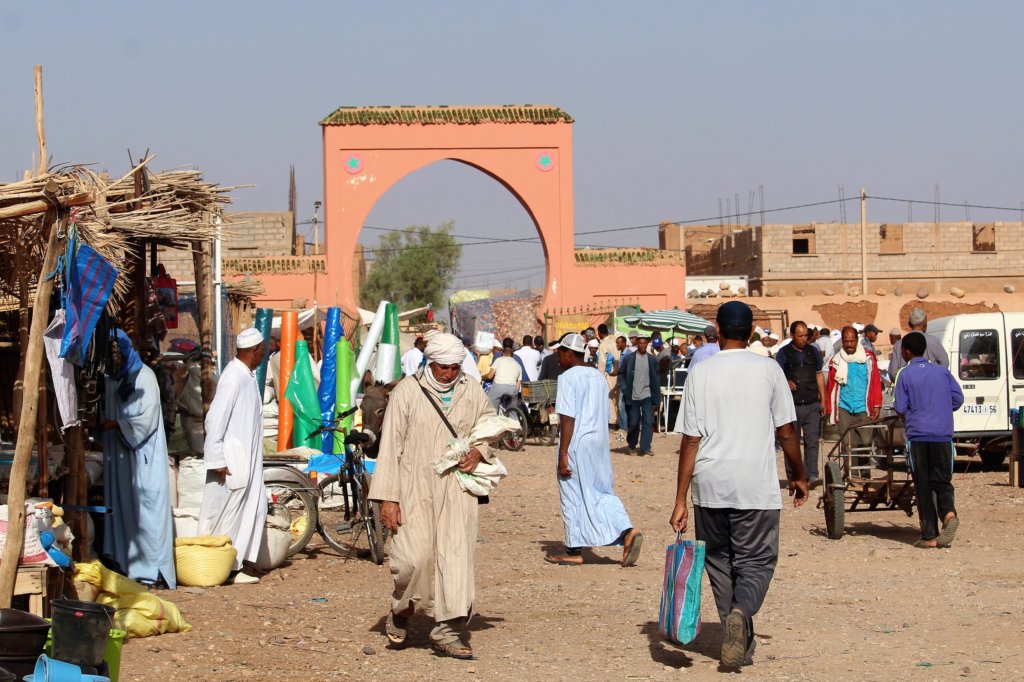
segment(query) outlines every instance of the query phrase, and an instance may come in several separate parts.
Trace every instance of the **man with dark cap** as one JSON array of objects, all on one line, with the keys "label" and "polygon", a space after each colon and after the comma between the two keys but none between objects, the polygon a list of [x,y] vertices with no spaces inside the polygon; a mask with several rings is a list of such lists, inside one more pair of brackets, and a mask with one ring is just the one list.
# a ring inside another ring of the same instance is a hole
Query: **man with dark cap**
[{"label": "man with dark cap", "polygon": [[695,350],[689,364],[690,372],[697,364],[719,352],[720,348],[718,341],[718,331],[715,326],[710,325],[705,328],[704,334],[706,342]]},{"label": "man with dark cap", "polygon": [[825,381],[822,373],[823,361],[820,350],[809,340],[809,331],[805,322],[799,320],[792,323],[790,327],[791,342],[781,347],[775,359],[783,370],[793,397],[797,418],[796,427],[803,442],[805,469],[812,488],[820,486],[818,460],[821,414],[825,399]]},{"label": "man with dark cap", "polygon": [[637,338],[637,350],[621,359],[618,377],[618,387],[625,402],[628,419],[627,448],[630,453],[637,447],[639,438],[640,455],[652,455],[653,407],[656,401],[660,399],[660,388],[657,363],[653,355],[647,352],[649,338],[644,335]]},{"label": "man with dark cap", "polygon": [[776,438],[781,445],[792,475],[788,488],[797,508],[807,500],[808,487],[794,424],[796,414],[785,375],[777,362],[745,350],[752,330],[753,316],[750,307],[739,301],[729,301],[719,308],[716,317],[722,345],[721,351],[691,372],[684,386],[683,403],[675,429],[683,434],[680,450],[677,492],[670,524],[678,533],[688,529],[687,495],[692,491],[696,539],[705,542],[705,564],[724,632],[720,660],[725,667],[734,668],[751,664],[755,644],[752,618],[761,608],[777,563],[781,499],[775,455]]},{"label": "man with dark cap", "polygon": [[878,355],[877,349],[874,344],[881,332],[880,328],[873,324],[867,324],[863,330],[863,337],[861,341],[867,349]]}]

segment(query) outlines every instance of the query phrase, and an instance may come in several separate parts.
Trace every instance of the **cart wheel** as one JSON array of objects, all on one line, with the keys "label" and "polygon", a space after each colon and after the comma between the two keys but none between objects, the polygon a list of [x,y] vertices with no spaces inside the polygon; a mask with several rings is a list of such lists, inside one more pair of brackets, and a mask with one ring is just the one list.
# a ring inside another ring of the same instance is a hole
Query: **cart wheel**
[{"label": "cart wheel", "polygon": [[826,525],[826,534],[829,539],[840,539],[844,533],[845,512],[844,485],[840,468],[837,462],[830,461],[826,463],[824,486],[824,509]]}]

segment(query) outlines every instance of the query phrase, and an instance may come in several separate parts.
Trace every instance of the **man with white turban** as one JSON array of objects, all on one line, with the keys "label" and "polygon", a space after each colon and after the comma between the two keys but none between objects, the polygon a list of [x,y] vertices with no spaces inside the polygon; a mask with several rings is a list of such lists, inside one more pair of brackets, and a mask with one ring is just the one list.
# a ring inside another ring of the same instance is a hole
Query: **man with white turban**
[{"label": "man with white turban", "polygon": [[241,572],[244,562],[255,563],[261,545],[267,513],[267,497],[263,475],[263,434],[262,403],[255,373],[264,356],[264,340],[262,334],[254,327],[241,332],[236,339],[237,354],[222,373],[205,422],[206,436],[204,454],[207,476],[199,522],[199,535],[228,535],[237,551],[234,567],[234,584],[259,582],[254,575]]},{"label": "man with white turban", "polygon": [[[391,393],[382,428],[379,453],[368,498],[381,502],[381,523],[393,533],[389,563],[395,586],[386,622],[386,636],[395,646],[405,643],[408,619],[415,611],[434,618],[435,626],[429,636],[435,653],[458,658],[474,657],[462,634],[475,608],[474,557],[478,526],[478,499],[460,487],[453,468],[438,477],[429,465],[446,450],[449,438],[467,436],[480,419],[495,414],[479,383],[468,378],[462,370],[466,352],[463,343],[453,335],[435,332],[426,337],[426,366],[416,374],[402,379]],[[486,444],[476,444],[459,463],[458,470],[471,473],[481,461],[492,462],[492,454]]]}]

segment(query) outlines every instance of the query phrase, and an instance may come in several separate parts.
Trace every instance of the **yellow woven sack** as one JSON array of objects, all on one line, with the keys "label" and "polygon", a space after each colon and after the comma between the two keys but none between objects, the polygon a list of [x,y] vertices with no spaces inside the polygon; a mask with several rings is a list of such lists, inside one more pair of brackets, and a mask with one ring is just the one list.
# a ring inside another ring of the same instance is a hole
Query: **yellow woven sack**
[{"label": "yellow woven sack", "polygon": [[191,546],[210,547],[223,547],[231,544],[231,540],[229,536],[196,536],[194,537],[179,537],[175,539],[175,547]]},{"label": "yellow woven sack", "polygon": [[129,638],[144,637],[171,632],[189,632],[192,628],[182,617],[177,607],[172,603],[149,592],[146,587],[102,566],[99,561],[76,563],[74,578],[76,582],[89,584],[99,591],[95,602],[115,608],[114,627],[124,630]]},{"label": "yellow woven sack", "polygon": [[177,538],[175,542],[175,563],[178,583],[185,586],[210,587],[224,584],[229,576],[235,561],[237,550],[231,545],[229,536],[200,536],[188,538]]}]

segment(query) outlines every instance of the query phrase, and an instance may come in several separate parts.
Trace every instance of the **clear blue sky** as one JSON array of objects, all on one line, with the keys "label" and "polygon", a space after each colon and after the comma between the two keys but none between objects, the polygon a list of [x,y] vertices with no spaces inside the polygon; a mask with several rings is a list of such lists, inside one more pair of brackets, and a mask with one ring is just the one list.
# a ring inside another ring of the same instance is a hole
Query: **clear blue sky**
[{"label": "clear blue sky", "polygon": [[[0,11],[0,179],[13,180],[29,165],[34,148],[32,64],[44,64],[48,148],[58,162],[94,162],[114,172],[127,170],[127,149],[157,152],[156,168],[193,164],[221,185],[256,184],[234,195],[238,210],[280,210],[286,207],[289,163],[296,166],[301,220],[322,195],[320,119],[339,105],[541,103],[559,105],[574,116],[576,227],[577,231],[718,216],[720,199],[738,197],[746,211],[750,192],[763,184],[767,208],[836,198],[839,184],[851,197],[864,185],[872,195],[931,199],[938,182],[942,200],[1016,207],[1024,200],[1021,166],[1024,59],[1019,51],[1024,2],[516,2],[250,2],[6,3]],[[376,208],[367,224],[391,227],[455,220],[457,232],[530,238],[536,234],[525,212],[505,190],[479,172],[447,162],[422,170],[397,185]],[[543,269],[539,244],[465,248],[461,285],[541,286]],[[656,228],[577,238],[578,244],[655,245]],[[836,220],[840,211],[835,205],[770,215],[769,221]],[[871,203],[869,220],[904,221],[909,216],[906,204]],[[971,210],[972,220],[1019,219],[1019,214]],[[931,206],[915,206],[914,219],[932,219]],[[942,219],[963,219],[965,210],[946,207]],[[361,240],[373,244],[378,234],[364,229]]]}]

